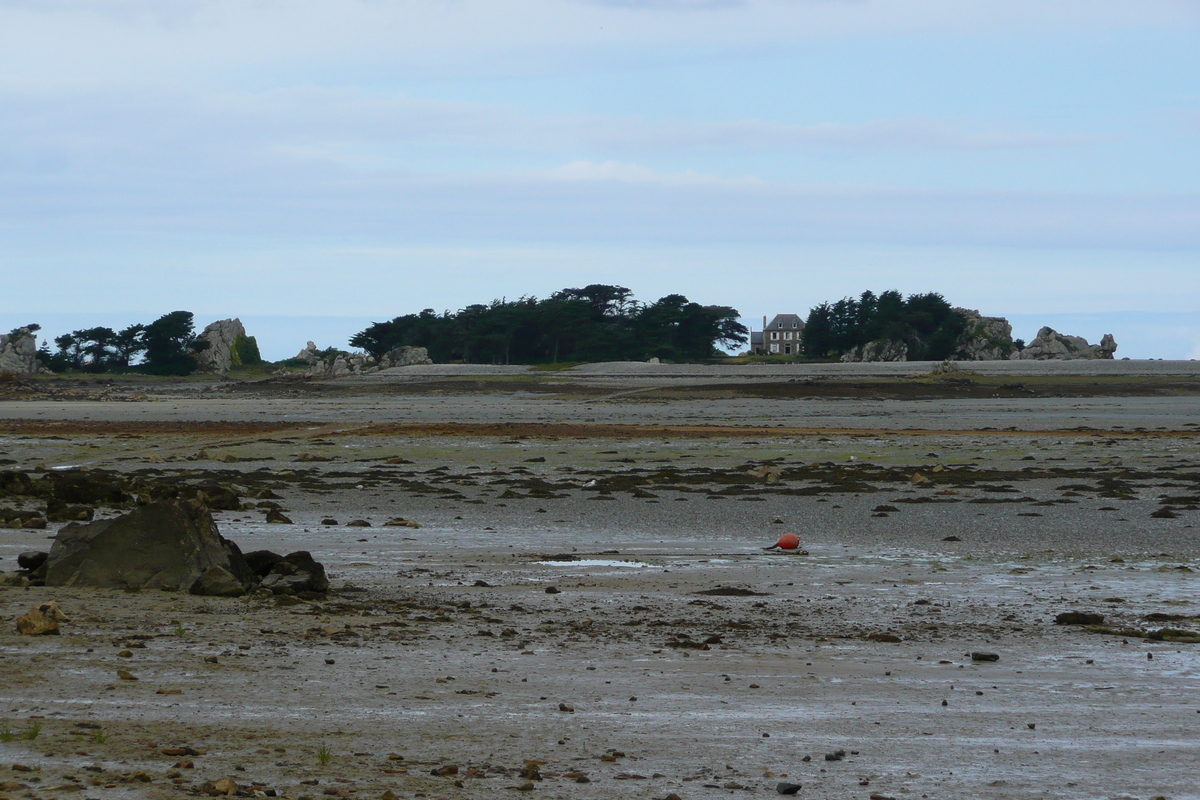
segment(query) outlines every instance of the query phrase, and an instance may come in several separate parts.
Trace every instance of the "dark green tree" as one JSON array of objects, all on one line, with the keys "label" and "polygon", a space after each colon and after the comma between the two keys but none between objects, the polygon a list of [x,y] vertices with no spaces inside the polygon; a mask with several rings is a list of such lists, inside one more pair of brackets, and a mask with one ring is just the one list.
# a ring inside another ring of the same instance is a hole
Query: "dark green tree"
[{"label": "dark green tree", "polygon": [[165,315],[146,326],[141,338],[145,346],[145,361],[142,368],[147,373],[161,375],[188,375],[195,371],[198,363],[189,350],[202,348],[208,342],[202,342],[196,348],[193,314],[187,311],[176,311]]},{"label": "dark green tree", "polygon": [[113,355],[111,360],[116,367],[129,368],[134,357],[144,351],[146,347],[142,339],[146,326],[141,324],[134,324],[116,333],[112,343]]}]

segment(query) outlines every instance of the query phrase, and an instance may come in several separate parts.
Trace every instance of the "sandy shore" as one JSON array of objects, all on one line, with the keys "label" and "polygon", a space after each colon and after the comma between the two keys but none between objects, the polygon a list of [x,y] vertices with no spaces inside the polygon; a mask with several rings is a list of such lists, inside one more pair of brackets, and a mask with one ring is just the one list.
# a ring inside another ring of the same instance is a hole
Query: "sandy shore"
[{"label": "sandy shore", "polygon": [[[460,386],[435,392],[379,377],[338,385],[139,387],[143,399],[33,399],[0,403],[0,470],[76,469],[272,488],[291,524],[265,524],[263,508],[216,513],[223,534],[247,549],[310,550],[330,571],[334,590],[325,601],[282,604],[267,596],[232,599],[74,589],[0,587],[0,733],[0,797],[181,797],[229,776],[249,795],[485,798],[513,790],[553,798],[774,796],[779,781],[803,783],[799,797],[1197,798],[1200,645],[1143,638],[1165,627],[1200,632],[1200,450],[1197,399],[1175,384],[1125,396],[896,399],[603,396],[586,387]],[[73,620],[58,637],[18,637],[10,621],[43,599],[57,599]],[[17,552],[47,548],[50,530],[0,530],[0,570],[14,570]],[[1100,612],[1112,634],[1053,622],[1063,610]],[[762,551],[785,530],[801,535],[806,556]],[[420,529],[383,527],[394,516],[420,522]]]}]

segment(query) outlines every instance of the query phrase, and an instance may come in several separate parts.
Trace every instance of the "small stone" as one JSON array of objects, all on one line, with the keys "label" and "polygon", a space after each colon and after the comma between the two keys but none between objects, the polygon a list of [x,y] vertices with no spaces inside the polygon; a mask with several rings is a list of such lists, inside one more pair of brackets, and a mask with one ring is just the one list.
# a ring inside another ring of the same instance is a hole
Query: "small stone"
[{"label": "small stone", "polygon": [[558,708],[559,711],[569,713],[574,713],[575,709],[571,706],[565,703],[559,703]]},{"label": "small stone", "polygon": [[1102,614],[1081,612],[1065,612],[1057,615],[1055,619],[1055,623],[1061,625],[1095,625],[1104,623],[1104,617]]},{"label": "small stone", "polygon": [[213,783],[213,789],[220,794],[229,795],[235,794],[240,788],[234,779],[229,777],[225,777]]},{"label": "small stone", "polygon": [[361,519],[356,519],[346,523],[347,527],[371,527],[371,525],[368,521]]},{"label": "small stone", "polygon": [[775,787],[778,794],[785,795],[794,795],[798,793],[802,787],[802,784],[787,782],[780,782]]},{"label": "small stone", "polygon": [[545,594],[551,594],[551,595],[560,593],[560,590],[553,586],[548,586],[545,590]]},{"label": "small stone", "polygon": [[328,526],[336,526],[339,524],[337,520],[333,518],[323,518],[320,523],[321,525]]},{"label": "small stone", "polygon": [[125,669],[118,669],[117,674],[120,679],[127,681],[137,681],[138,679],[134,674],[129,671]]},{"label": "small stone", "polygon": [[59,623],[69,623],[69,619],[54,600],[40,604],[29,611],[17,620],[17,630],[24,635],[59,635]]},{"label": "small stone", "polygon": [[335,664],[335,659],[331,658],[327,658],[323,660],[326,665],[331,665]]},{"label": "small stone", "polygon": [[846,754],[845,750],[839,749],[833,752],[825,754],[824,759],[828,762],[839,761],[844,759]]},{"label": "small stone", "polygon": [[204,657],[204,663],[214,664],[218,664],[218,657],[214,655]]},{"label": "small stone", "polygon": [[271,524],[293,524],[293,521],[276,508],[270,508],[266,515],[265,522]]}]

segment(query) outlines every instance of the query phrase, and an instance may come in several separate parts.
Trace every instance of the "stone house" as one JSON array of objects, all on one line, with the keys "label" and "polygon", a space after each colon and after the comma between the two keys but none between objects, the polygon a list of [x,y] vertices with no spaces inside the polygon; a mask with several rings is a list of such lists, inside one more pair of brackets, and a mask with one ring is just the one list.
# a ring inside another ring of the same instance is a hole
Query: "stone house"
[{"label": "stone house", "polygon": [[800,347],[805,321],[798,314],[777,314],[769,323],[764,320],[763,340],[760,349],[754,351],[767,354],[790,355],[799,355]]}]

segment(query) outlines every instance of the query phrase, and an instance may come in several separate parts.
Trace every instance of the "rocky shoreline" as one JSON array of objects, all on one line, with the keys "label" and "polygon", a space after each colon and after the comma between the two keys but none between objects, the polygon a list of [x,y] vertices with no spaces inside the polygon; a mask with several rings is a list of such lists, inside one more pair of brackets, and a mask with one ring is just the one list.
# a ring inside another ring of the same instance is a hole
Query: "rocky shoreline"
[{"label": "rocky shoreline", "polygon": [[[510,790],[557,798],[774,796],[787,783],[811,798],[934,796],[1012,797],[1187,796],[1193,779],[1196,670],[1200,656],[1200,547],[1194,534],[1200,506],[1200,436],[1193,425],[1194,393],[1164,399],[1158,425],[1131,429],[1149,396],[1095,396],[1090,429],[1067,430],[1059,421],[1084,412],[1079,398],[1041,398],[1024,431],[1003,431],[996,400],[983,399],[950,430],[900,430],[920,404],[882,399],[869,407],[894,416],[897,430],[880,430],[877,417],[849,417],[862,400],[835,400],[852,424],[820,430],[715,424],[725,401],[621,398],[472,389],[460,397],[499,419],[464,425],[453,398],[386,383],[395,407],[368,391],[333,404],[334,421],[318,421],[319,384],[292,402],[265,392],[245,407],[274,412],[242,421],[236,394],[196,404],[173,392],[128,403],[0,403],[0,506],[43,518],[46,527],[0,528],[0,667],[7,679],[0,695],[0,796],[491,797]],[[17,559],[84,518],[112,520],[164,498],[191,503],[202,497],[222,535],[248,552],[309,553],[328,573],[326,595],[254,589],[238,596],[42,585]],[[58,604],[58,636],[21,635],[15,621],[52,600]],[[787,531],[801,538],[800,553],[763,551]],[[423,407],[429,422],[414,425],[409,412]],[[503,423],[524,415],[562,420]],[[55,411],[76,419],[40,421]]]}]

